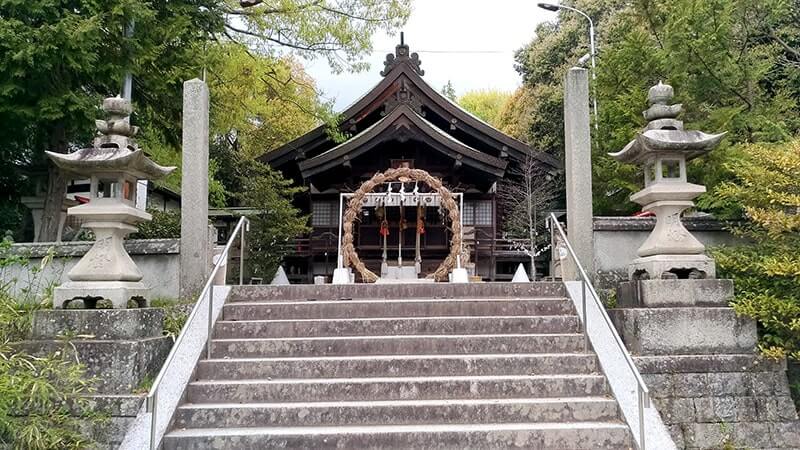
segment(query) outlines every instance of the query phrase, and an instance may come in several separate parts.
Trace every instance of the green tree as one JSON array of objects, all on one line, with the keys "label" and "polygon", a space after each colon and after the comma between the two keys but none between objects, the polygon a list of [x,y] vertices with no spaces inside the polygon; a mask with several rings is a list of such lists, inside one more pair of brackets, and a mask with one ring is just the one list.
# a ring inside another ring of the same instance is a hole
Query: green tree
[{"label": "green tree", "polygon": [[260,212],[251,218],[252,224],[248,239],[249,264],[253,275],[267,279],[271,279],[284,257],[292,251],[292,242],[296,237],[309,231],[308,216],[302,215],[299,209],[294,206],[293,201],[298,194],[305,192],[305,188],[294,186],[291,180],[287,180],[278,172],[267,166],[251,160],[246,175],[241,178],[243,182],[242,205],[257,208]]},{"label": "green tree", "polygon": [[148,222],[143,222],[137,225],[137,232],[131,235],[131,239],[153,239],[180,238],[181,222],[181,214],[180,210],[170,210],[166,211],[153,210],[148,211],[152,216],[152,220]]},{"label": "green tree", "polygon": [[[640,112],[645,108],[647,88],[661,80],[675,86],[678,102],[685,104],[684,122],[689,127],[711,132],[728,131],[730,136],[720,149],[692,163],[690,177],[712,187],[731,176],[724,163],[733,144],[751,142],[779,142],[787,139],[800,129],[795,111],[800,93],[799,75],[800,57],[797,23],[800,7],[796,2],[745,0],[650,0],[630,3],[617,0],[577,0],[569,4],[587,12],[597,24],[599,52],[596,87],[600,114],[599,131],[594,133],[593,174],[595,212],[599,214],[627,214],[639,208],[628,201],[629,195],[640,188],[640,176],[634,168],[614,162],[606,153],[620,150],[645,124]],[[523,77],[522,92],[514,95],[510,106],[501,116],[501,126],[538,148],[557,154],[563,150],[562,81],[566,70],[588,51],[587,21],[576,13],[560,11],[557,24],[546,23],[539,26],[534,40],[517,54],[517,67]],[[701,207],[717,210],[717,206],[706,197],[699,200]]]},{"label": "green tree", "polygon": [[[101,2],[41,0],[20,1],[4,0],[0,2],[0,120],[5,124],[0,135],[0,146],[10,153],[7,164],[45,167],[44,150],[63,152],[87,144],[91,137],[101,98],[118,92],[123,72],[129,69],[135,72],[137,88],[149,96],[139,107],[141,118],[151,119],[154,127],[171,122],[170,117],[179,117],[179,102],[165,100],[163,93],[175,89],[175,82],[186,75],[185,67],[196,57],[196,42],[203,40],[209,31],[222,28],[221,16],[208,15],[201,7],[214,8],[213,1],[185,1],[150,3],[125,0],[113,0]],[[66,186],[64,176],[51,165],[48,171],[47,197],[40,239],[51,240],[55,235]],[[134,38],[123,38],[123,28],[128,20],[135,20],[139,31]],[[24,186],[18,176],[7,180],[15,186]],[[18,197],[21,193],[16,187],[12,190]]]},{"label": "green tree", "polygon": [[270,57],[251,52],[241,45],[227,42],[212,49],[213,66],[210,70],[209,82],[212,95],[212,133],[238,140],[239,150],[249,158],[256,158],[269,149],[275,148],[313,128],[319,121],[329,119],[327,105],[319,103],[314,83],[298,62],[289,57],[279,58]]},{"label": "green tree", "polygon": [[456,102],[457,98],[456,92],[451,80],[448,80],[446,84],[441,88],[440,93],[451,101]]},{"label": "green tree", "polygon": [[499,123],[500,115],[507,102],[508,102],[512,94],[502,91],[489,89],[485,90],[468,91],[457,99],[458,104],[479,118],[493,126],[497,127]]},{"label": "green tree", "polygon": [[768,356],[800,358],[800,182],[800,138],[783,144],[754,144],[737,148],[737,157],[728,162],[727,166],[734,176],[733,180],[720,183],[712,194],[721,201],[740,206],[748,221],[732,231],[753,243],[741,246],[716,248],[713,252],[722,275],[735,279],[737,297],[733,305],[737,312],[757,320],[761,327],[761,348]]},{"label": "green tree", "polygon": [[[0,121],[5,124],[0,131],[0,184],[3,194],[1,210],[17,214],[19,197],[31,187],[25,185],[30,177],[20,175],[20,167],[49,167],[47,196],[41,240],[51,240],[56,234],[57,213],[61,208],[65,189],[64,176],[46,163],[44,150],[65,152],[88,144],[94,131],[93,125],[101,98],[118,93],[123,75],[128,70],[134,75],[135,122],[144,130],[141,142],[160,162],[173,163],[180,147],[181,84],[184,80],[198,76],[211,64],[209,58],[218,42],[235,42],[258,54],[276,59],[287,52],[306,59],[319,55],[327,57],[335,70],[357,70],[363,67],[359,58],[371,50],[369,37],[377,30],[392,30],[406,21],[410,10],[408,0],[303,1],[290,0],[244,9],[222,0],[180,0],[161,2],[72,0],[66,3],[55,0],[0,0]],[[132,37],[124,37],[124,28],[132,19],[136,26]],[[167,182],[174,188],[177,175]]]}]

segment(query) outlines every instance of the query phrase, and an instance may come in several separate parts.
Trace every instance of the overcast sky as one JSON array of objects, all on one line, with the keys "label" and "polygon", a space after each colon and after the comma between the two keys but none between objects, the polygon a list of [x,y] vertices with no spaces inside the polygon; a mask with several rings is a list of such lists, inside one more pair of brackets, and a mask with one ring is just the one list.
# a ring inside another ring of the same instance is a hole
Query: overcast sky
[{"label": "overcast sky", "polygon": [[[419,53],[425,73],[424,79],[438,90],[450,80],[458,95],[467,91],[490,88],[511,91],[520,85],[520,78],[514,69],[513,53],[533,38],[536,25],[543,21],[555,19],[555,13],[537,8],[535,0],[413,0],[413,10],[408,23],[402,28],[411,51]],[[371,66],[369,70],[356,74],[332,74],[326,60],[318,60],[306,63],[306,69],[316,81],[326,99],[335,99],[336,111],[343,109],[380,81],[385,55],[399,43],[399,33],[392,35],[380,33],[373,36],[374,51],[366,60]]]}]

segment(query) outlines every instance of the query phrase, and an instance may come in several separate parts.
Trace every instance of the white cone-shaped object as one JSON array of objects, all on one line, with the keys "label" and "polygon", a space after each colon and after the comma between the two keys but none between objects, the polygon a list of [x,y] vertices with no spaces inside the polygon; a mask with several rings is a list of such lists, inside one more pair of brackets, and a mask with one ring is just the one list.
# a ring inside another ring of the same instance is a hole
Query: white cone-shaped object
[{"label": "white cone-shaped object", "polygon": [[469,283],[469,276],[466,268],[455,268],[452,272],[450,278],[450,283]]},{"label": "white cone-shaped object", "polygon": [[348,269],[343,267],[335,268],[333,276],[332,284],[351,284],[351,275]]},{"label": "white cone-shaped object", "polygon": [[530,282],[526,271],[524,265],[520,262],[512,280],[513,283],[526,283]]},{"label": "white cone-shaped object", "polygon": [[285,271],[282,266],[279,266],[270,284],[271,285],[289,285],[290,283]]}]

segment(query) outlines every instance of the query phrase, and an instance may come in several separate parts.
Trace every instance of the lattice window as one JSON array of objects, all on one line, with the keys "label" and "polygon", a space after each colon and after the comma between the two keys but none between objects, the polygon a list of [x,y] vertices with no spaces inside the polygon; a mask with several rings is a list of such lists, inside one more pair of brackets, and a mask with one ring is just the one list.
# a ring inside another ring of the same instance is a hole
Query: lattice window
[{"label": "lattice window", "polygon": [[475,217],[474,221],[474,225],[481,226],[492,226],[492,218],[493,214],[491,201],[487,200],[476,201],[474,208],[474,213]]},{"label": "lattice window", "polygon": [[338,214],[336,214],[336,202],[326,201],[313,201],[312,206],[311,224],[315,227],[324,227],[335,226],[338,219]]},{"label": "lattice window", "polygon": [[489,200],[479,200],[477,201],[465,201],[464,206],[463,217],[464,225],[471,226],[491,226],[492,224],[493,213],[492,202]]}]

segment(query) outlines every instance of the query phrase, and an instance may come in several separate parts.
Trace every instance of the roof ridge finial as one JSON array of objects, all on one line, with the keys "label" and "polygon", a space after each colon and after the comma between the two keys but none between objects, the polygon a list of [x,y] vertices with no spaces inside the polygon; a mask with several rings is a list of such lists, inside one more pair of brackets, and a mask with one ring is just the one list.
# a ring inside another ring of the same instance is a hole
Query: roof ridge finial
[{"label": "roof ridge finial", "polygon": [[415,72],[421,76],[424,75],[424,71],[420,67],[421,61],[417,53],[410,53],[409,46],[405,43],[404,36],[404,32],[400,31],[400,43],[395,48],[395,53],[388,53],[384,62],[384,70],[380,72],[382,76],[386,76],[395,68],[403,64],[410,66]]}]

